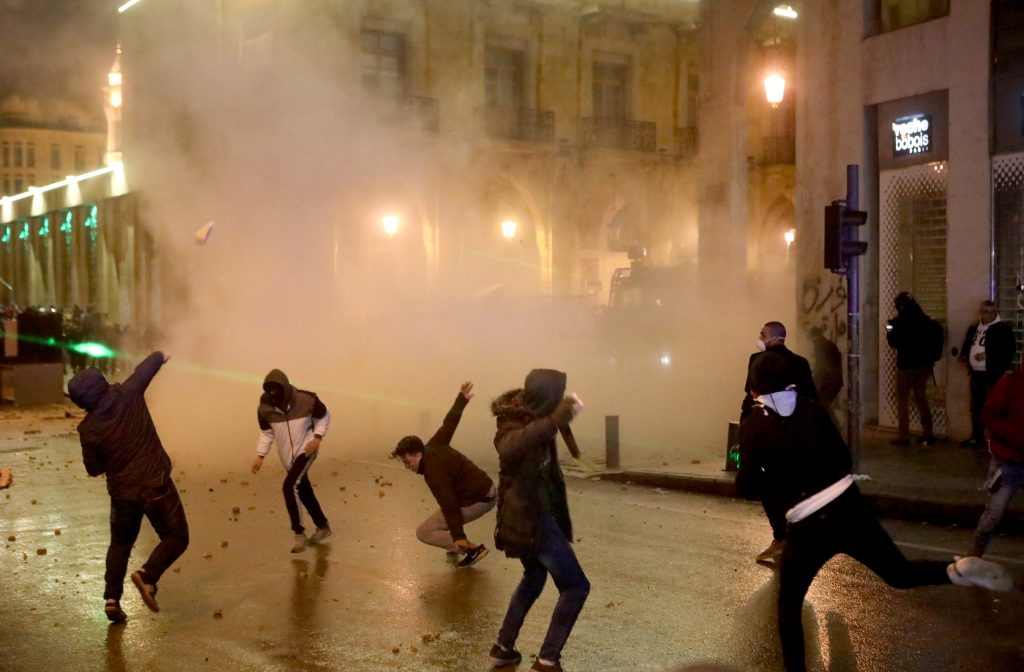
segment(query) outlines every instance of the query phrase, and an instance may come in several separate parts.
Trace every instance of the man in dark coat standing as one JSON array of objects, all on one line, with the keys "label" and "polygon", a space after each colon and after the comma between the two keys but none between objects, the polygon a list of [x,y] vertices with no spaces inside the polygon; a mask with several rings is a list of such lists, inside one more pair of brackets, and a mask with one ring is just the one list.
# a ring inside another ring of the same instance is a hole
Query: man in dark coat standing
[{"label": "man in dark coat standing", "polygon": [[514,594],[490,655],[493,667],[515,666],[523,657],[514,647],[527,613],[541,593],[549,573],[560,592],[545,639],[531,670],[542,672],[561,672],[561,652],[589,593],[590,585],[571,547],[572,533],[564,480],[558,461],[555,437],[561,430],[566,441],[573,441],[567,427],[581,407],[577,399],[565,397],[566,373],[548,369],[533,369],[526,378],[524,388],[507,392],[494,401],[491,408],[498,424],[494,442],[499,455],[500,468],[495,546],[508,556],[520,559],[523,566],[523,576]]},{"label": "man in dark coat standing", "polygon": [[149,520],[161,540],[144,565],[130,576],[147,607],[154,612],[160,611],[156,600],[157,584],[162,575],[185,550],[189,542],[188,526],[180,497],[171,478],[171,461],[161,443],[144,398],[147,387],[167,359],[161,352],[154,352],[141,362],[123,384],[109,384],[99,369],[89,368],[77,373],[67,385],[71,401],[88,412],[78,426],[85,468],[90,476],[106,475],[108,493],[111,498],[111,539],[106,558],[105,589],[105,612],[110,621],[119,622],[127,619],[119,604],[131,549],[138,537],[143,516]]},{"label": "man in dark coat standing", "polygon": [[927,383],[934,375],[935,354],[932,347],[933,333],[936,323],[928,316],[910,293],[905,291],[898,294],[893,301],[898,315],[888,321],[886,328],[886,337],[888,345],[896,350],[896,393],[898,436],[889,443],[896,445],[906,445],[910,443],[909,399],[912,395],[919,414],[923,434],[917,441],[923,445],[933,445],[935,441],[932,415],[927,398]]},{"label": "man in dark coat standing", "polygon": [[464,554],[457,564],[461,567],[470,567],[488,554],[487,546],[470,542],[465,534],[464,525],[481,517],[494,508],[496,493],[494,483],[488,475],[464,455],[450,445],[465,408],[473,396],[473,383],[468,381],[460,387],[460,392],[436,433],[425,444],[418,436],[410,435],[401,439],[389,457],[402,460],[406,469],[423,476],[440,508],[417,527],[416,536],[423,543],[445,549],[453,561]]},{"label": "man in dark coat standing", "polygon": [[[795,386],[796,393],[800,396],[818,402],[819,397],[810,366],[806,359],[788,349],[785,344],[787,332],[784,325],[777,321],[769,321],[763,326],[756,342],[757,352],[750,356],[745,387],[745,396],[741,408],[741,423],[749,416],[755,403],[751,391],[751,368],[756,358],[764,352],[771,352],[780,356],[785,363],[787,384]],[[757,562],[767,562],[776,560],[781,555],[785,536],[785,512],[773,504],[770,497],[762,500],[763,507],[772,529],[773,539],[772,543],[755,557]]]},{"label": "man in dark coat standing", "polygon": [[1001,320],[994,302],[988,299],[979,305],[979,320],[968,327],[958,360],[966,365],[970,380],[970,408],[972,424],[972,435],[960,444],[966,447],[985,446],[985,430],[981,416],[988,394],[1003,375],[1011,368],[1016,349],[1016,339],[1010,324]]}]

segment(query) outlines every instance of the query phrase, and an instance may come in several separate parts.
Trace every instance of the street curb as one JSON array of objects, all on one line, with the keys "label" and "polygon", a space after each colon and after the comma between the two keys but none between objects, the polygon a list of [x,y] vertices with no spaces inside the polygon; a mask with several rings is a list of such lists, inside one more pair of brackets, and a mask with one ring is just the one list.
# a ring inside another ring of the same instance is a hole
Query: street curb
[{"label": "street curb", "polygon": [[[907,521],[923,522],[944,526],[955,526],[972,529],[976,526],[984,508],[984,503],[970,504],[929,501],[896,495],[865,493],[864,498],[881,517]],[[732,476],[712,477],[661,472],[637,471],[602,472],[601,479],[621,483],[739,499],[736,492]],[[1011,510],[1006,512],[996,533],[1024,535],[1024,512]]]}]

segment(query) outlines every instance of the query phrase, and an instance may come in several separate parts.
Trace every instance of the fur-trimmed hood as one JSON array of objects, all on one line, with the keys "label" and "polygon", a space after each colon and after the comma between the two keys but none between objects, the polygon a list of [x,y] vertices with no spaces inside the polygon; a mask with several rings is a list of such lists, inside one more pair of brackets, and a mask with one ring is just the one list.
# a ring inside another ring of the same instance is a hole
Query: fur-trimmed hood
[{"label": "fur-trimmed hood", "polygon": [[534,418],[527,408],[524,401],[524,392],[523,388],[516,388],[507,391],[500,395],[492,401],[490,406],[492,414],[497,418],[499,422],[505,420],[517,420],[527,423]]}]

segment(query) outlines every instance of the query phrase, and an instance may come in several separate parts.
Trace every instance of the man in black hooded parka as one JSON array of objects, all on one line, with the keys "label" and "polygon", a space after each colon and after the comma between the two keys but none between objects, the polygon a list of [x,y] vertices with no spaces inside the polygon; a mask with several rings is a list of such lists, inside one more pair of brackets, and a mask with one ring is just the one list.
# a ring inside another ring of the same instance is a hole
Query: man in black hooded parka
[{"label": "man in black hooded parka", "polygon": [[160,540],[141,569],[134,572],[131,577],[145,604],[152,612],[160,611],[156,600],[157,584],[162,575],[187,548],[189,541],[188,527],[182,503],[171,477],[171,461],[161,443],[144,397],[147,387],[167,359],[161,352],[154,352],[142,361],[124,383],[110,385],[98,368],[89,368],[77,373],[68,384],[69,395],[72,401],[88,413],[78,426],[85,468],[90,476],[106,475],[108,493],[111,498],[111,539],[106,558],[105,587],[105,612],[110,621],[119,622],[127,619],[119,604],[130,553],[139,533],[143,516],[149,520]]},{"label": "man in black hooded parka", "polygon": [[578,400],[565,397],[566,373],[548,369],[535,369],[526,376],[524,388],[506,392],[491,403],[497,426],[494,443],[499,455],[499,478],[495,546],[511,557],[521,559],[523,576],[511,600],[495,644],[490,651],[492,666],[499,667],[518,665],[522,657],[514,646],[527,613],[541,593],[549,573],[560,593],[546,636],[531,670],[546,672],[561,672],[560,654],[589,593],[590,585],[571,547],[572,533],[564,479],[558,462],[555,434],[561,432],[573,451],[576,445],[567,427],[580,408]]}]

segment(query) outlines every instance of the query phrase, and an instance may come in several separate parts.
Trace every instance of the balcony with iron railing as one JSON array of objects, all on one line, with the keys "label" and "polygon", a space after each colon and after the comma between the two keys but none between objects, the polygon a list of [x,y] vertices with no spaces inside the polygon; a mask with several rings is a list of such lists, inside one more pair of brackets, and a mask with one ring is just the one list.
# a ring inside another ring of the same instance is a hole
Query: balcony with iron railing
[{"label": "balcony with iron railing", "polygon": [[795,164],[795,138],[791,135],[786,135],[782,136],[769,136],[763,138],[762,153],[762,159],[761,163],[765,165]]},{"label": "balcony with iron railing", "polygon": [[656,124],[653,122],[611,118],[582,118],[580,126],[580,144],[585,147],[602,147],[637,151],[652,152],[656,150]]},{"label": "balcony with iron railing", "polygon": [[533,142],[551,142],[554,138],[554,112],[529,108],[485,107],[483,111],[487,133],[492,137]]}]

